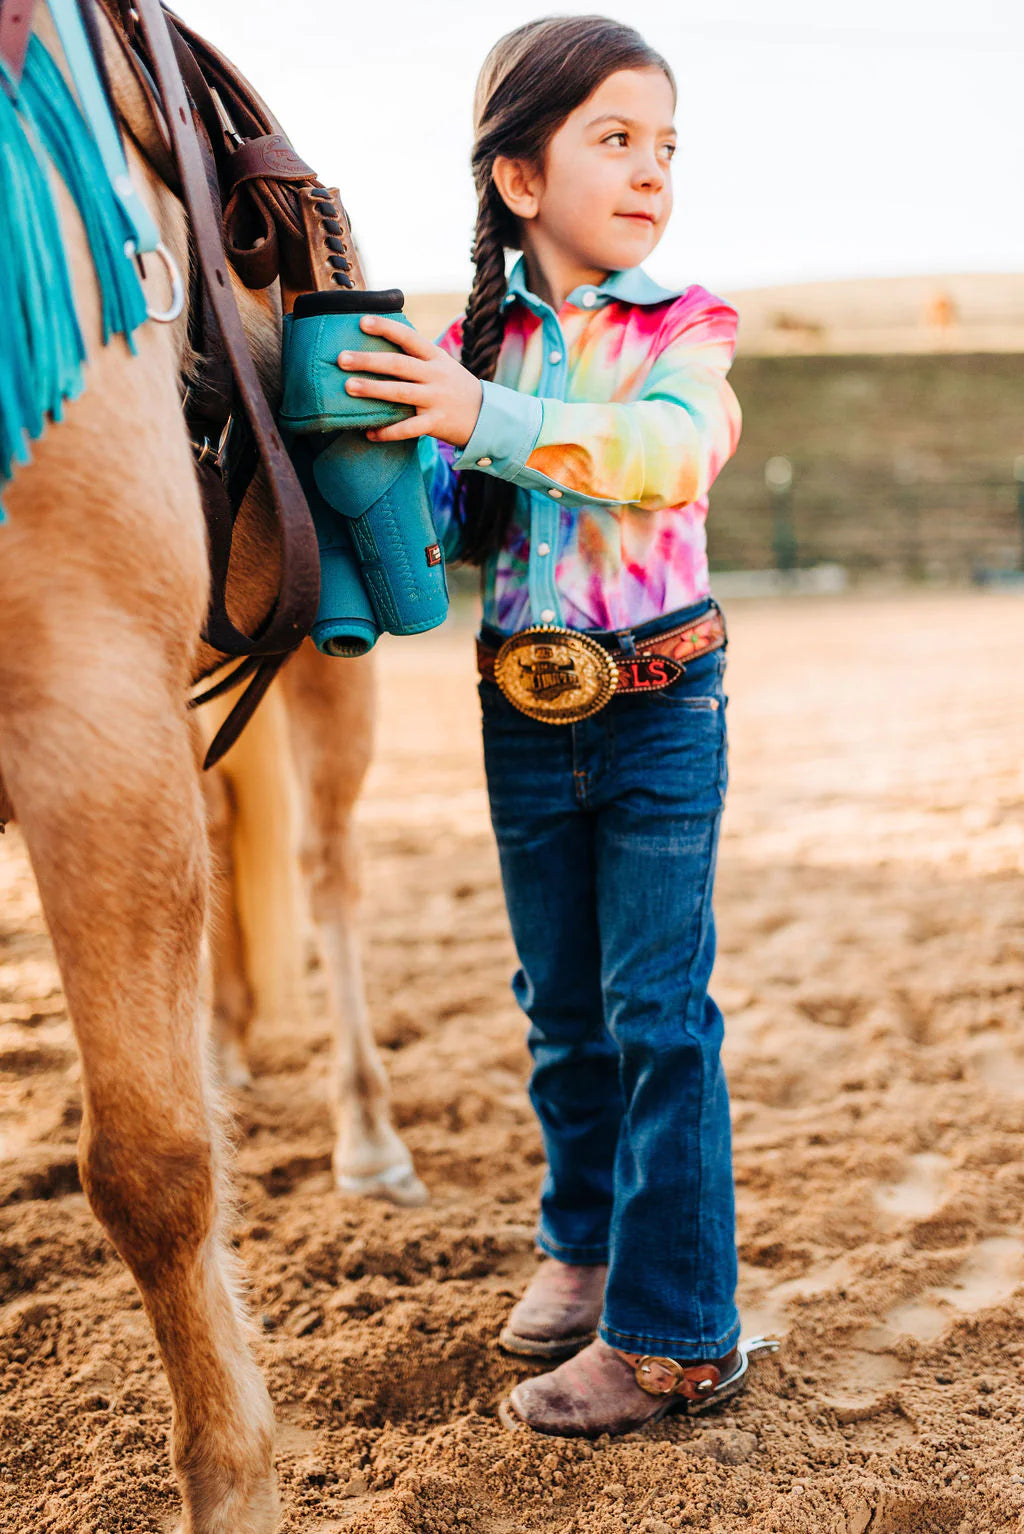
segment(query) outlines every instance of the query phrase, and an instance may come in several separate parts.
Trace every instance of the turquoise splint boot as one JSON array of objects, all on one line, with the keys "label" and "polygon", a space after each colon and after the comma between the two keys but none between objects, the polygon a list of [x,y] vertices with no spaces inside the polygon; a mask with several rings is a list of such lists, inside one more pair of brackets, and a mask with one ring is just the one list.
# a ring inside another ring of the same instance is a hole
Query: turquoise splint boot
[{"label": "turquoise splint boot", "polygon": [[368,429],[387,425],[413,414],[410,408],[346,393],[348,377],[369,376],[343,372],[336,364],[340,350],[394,350],[390,343],[359,330],[363,313],[383,314],[406,324],[401,291],[302,294],[284,324],[282,429],[292,440],[292,451],[313,511],[321,552],[321,600],[312,636],[319,650],[344,657],[367,652],[381,632],[412,635],[439,626],[448,612],[448,595],[442,554],[433,526],[415,439],[393,443],[369,443],[362,434]]}]

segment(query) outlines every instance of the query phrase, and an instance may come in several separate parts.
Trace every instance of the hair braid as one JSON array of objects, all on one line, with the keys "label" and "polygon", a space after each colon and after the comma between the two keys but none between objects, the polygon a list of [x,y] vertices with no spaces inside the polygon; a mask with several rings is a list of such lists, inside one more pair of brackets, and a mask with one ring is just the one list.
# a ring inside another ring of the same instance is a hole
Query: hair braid
[{"label": "hair braid", "polygon": [[[476,270],[466,308],[461,357],[463,365],[479,379],[489,381],[494,379],[504,330],[502,301],[507,291],[505,268],[505,229],[509,216],[486,168],[487,184],[481,191],[472,255]],[[514,502],[515,490],[511,484],[471,470],[463,472],[459,511],[463,527],[463,557],[468,563],[479,564],[502,545]]]}]

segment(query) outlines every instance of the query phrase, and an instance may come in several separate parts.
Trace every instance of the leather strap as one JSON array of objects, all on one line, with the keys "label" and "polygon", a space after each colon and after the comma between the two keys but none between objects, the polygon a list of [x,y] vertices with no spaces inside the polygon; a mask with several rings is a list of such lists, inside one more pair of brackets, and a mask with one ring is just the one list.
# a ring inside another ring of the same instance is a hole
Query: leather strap
[{"label": "leather strap", "polygon": [[[615,696],[662,690],[676,682],[684,672],[687,663],[726,646],[727,636],[724,618],[718,606],[714,605],[698,618],[671,628],[647,639],[634,639],[630,631],[615,631],[604,636],[619,673]],[[499,650],[481,638],[477,638],[477,664],[479,673],[486,681],[495,681],[495,659]],[[610,642],[618,639],[620,645],[614,646]]]},{"label": "leather strap", "polygon": [[738,1360],[739,1354],[735,1352],[727,1358],[711,1362],[684,1363],[669,1357],[636,1354],[618,1350],[622,1358],[633,1367],[637,1384],[648,1394],[663,1396],[680,1396],[690,1401],[698,1401],[711,1396],[720,1384],[723,1376],[722,1366]]},{"label": "leather strap", "polygon": [[[251,357],[231,285],[226,256],[249,287],[265,287],[281,275],[285,305],[296,291],[355,285],[349,271],[358,269],[346,217],[335,194],[317,186],[315,174],[292,150],[264,102],[221,54],[151,0],[102,0],[106,41],[118,43],[119,88],[116,105],[140,148],[185,206],[197,260],[190,340],[202,358],[200,380],[190,389],[187,416],[200,462],[198,472],[209,536],[212,596],[203,638],[223,654],[244,656],[244,664],[216,686],[217,693],[250,677],[248,688],[216,736],[205,763],[210,766],[237,737],[285,659],[310,630],[319,594],[319,557],[307,503],[277,430]],[[256,467],[262,464],[280,541],[281,585],[274,604],[252,635],[241,632],[228,615],[225,598],[235,514]],[[35,0],[0,0],[0,50],[15,76],[21,72]],[[229,420],[234,420],[226,484],[214,451]]]},{"label": "leather strap", "polygon": [[33,20],[35,0],[0,0],[0,55],[15,83],[20,81],[24,66]]},{"label": "leather strap", "polygon": [[281,655],[258,659],[250,657],[203,694],[190,700],[189,707],[194,708],[230,691],[248,677],[252,678],[244,692],[220,727],[209,747],[203,762],[204,771],[214,766],[236,741],[283,665],[289,659],[292,651]]},{"label": "leather strap", "polygon": [[317,175],[298,155],[282,134],[265,134],[257,138],[246,141],[229,155],[226,162],[227,183],[231,191],[242,182],[256,178],[289,181],[306,179],[313,183]]},{"label": "leather strap", "polygon": [[134,19],[127,26],[120,11],[115,16],[111,10],[115,0],[104,0],[93,11],[98,27],[107,72],[111,79],[112,97],[120,123],[159,177],[172,193],[180,198],[180,186],[163,112],[151,78],[131,42],[134,31]]},{"label": "leather strap", "polygon": [[178,166],[182,192],[202,270],[204,288],[230,360],[240,405],[251,426],[280,530],[281,590],[273,607],[253,637],[242,633],[224,611],[212,615],[205,636],[210,644],[230,655],[277,655],[294,649],[310,631],[319,598],[319,558],[313,525],[304,496],[273,419],[253,364],[232,290],[218,212],[211,195],[191,109],[177,64],[167,21],[158,0],[136,0],[138,22],[158,86]]}]

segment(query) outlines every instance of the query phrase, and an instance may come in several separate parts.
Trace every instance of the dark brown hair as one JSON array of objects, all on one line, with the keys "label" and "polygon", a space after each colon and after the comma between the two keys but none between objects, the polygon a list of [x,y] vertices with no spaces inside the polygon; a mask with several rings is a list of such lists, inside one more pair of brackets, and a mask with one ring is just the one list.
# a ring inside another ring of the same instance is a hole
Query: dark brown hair
[{"label": "dark brown hair", "polygon": [[[495,157],[502,156],[541,166],[548,143],[566,118],[611,74],[623,69],[660,68],[676,88],[670,67],[632,28],[597,15],[549,17],[526,24],[503,36],[490,51],[478,77],[474,102],[474,140],[471,163],[479,203],[472,256],[476,271],[466,308],[461,358],[463,365],[481,380],[493,380],[504,330],[502,300],[506,294],[505,249],[521,249],[520,225],[499,194],[491,173]],[[468,563],[480,563],[503,544],[514,500],[515,486],[477,471],[463,471],[459,511],[464,531],[462,556]]]}]

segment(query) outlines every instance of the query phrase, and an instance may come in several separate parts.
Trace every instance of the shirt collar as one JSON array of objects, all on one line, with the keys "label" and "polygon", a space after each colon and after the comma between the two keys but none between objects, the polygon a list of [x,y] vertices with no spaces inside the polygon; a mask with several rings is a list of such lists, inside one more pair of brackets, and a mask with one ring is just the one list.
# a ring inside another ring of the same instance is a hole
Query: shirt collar
[{"label": "shirt collar", "polygon": [[[596,285],[583,285],[572,290],[565,302],[579,308],[594,309],[612,301],[623,302],[640,306],[658,304],[679,296],[685,289],[668,289],[659,285],[639,267],[612,271],[602,284]],[[503,307],[508,307],[518,298],[535,312],[548,309],[548,305],[534,295],[526,285],[525,258],[521,254],[508,278],[508,290],[503,302]]]}]

